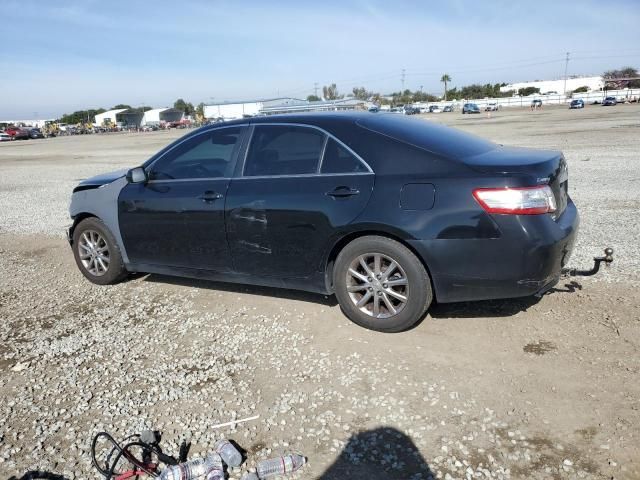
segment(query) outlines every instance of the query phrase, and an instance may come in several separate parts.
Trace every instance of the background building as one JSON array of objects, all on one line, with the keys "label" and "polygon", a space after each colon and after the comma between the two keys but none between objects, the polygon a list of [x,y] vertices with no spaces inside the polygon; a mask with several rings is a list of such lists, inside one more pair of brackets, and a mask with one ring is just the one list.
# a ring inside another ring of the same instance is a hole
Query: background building
[{"label": "background building", "polygon": [[144,125],[158,125],[164,122],[168,123],[181,121],[183,117],[183,112],[175,108],[165,107],[163,108],[158,108],[149,110],[144,112],[141,124]]},{"label": "background building", "polygon": [[213,119],[222,118],[225,120],[229,120],[241,118],[246,115],[253,116],[258,115],[263,108],[278,105],[285,105],[304,102],[304,100],[286,97],[278,98],[238,101],[232,101],[205,105],[204,110],[205,119]]},{"label": "background building", "polygon": [[110,110],[96,115],[94,121],[94,125],[101,126],[108,124],[115,125],[118,123],[117,116],[122,113],[127,111],[129,109],[116,109]]},{"label": "background building", "polygon": [[20,120],[0,120],[0,129],[6,126],[10,126],[15,125],[15,126],[34,127],[43,128],[47,123],[55,121],[54,119],[24,119]]},{"label": "background building", "polygon": [[305,101],[301,101],[297,103],[275,105],[264,107],[259,113],[266,115],[288,113],[298,113],[318,111],[333,111],[350,110],[365,109],[366,101],[352,98],[343,99],[311,102]]},{"label": "background building", "polygon": [[[501,93],[513,90],[516,94],[519,89],[530,87],[539,88],[541,94],[552,92],[560,94],[564,94],[565,82],[564,78],[563,79],[551,80],[524,82],[509,84],[500,88]],[[595,76],[591,77],[571,77],[566,79],[566,94],[580,87],[586,86],[591,90],[598,90],[604,87],[604,82],[602,76]]]}]

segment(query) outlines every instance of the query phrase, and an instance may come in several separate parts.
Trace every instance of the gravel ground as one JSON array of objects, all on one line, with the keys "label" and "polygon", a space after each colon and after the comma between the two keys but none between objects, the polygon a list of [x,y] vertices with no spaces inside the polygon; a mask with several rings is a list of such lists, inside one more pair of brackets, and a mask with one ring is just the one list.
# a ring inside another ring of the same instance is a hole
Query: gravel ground
[{"label": "gravel ground", "polygon": [[[409,332],[388,336],[361,329],[346,320],[331,297],[270,289],[142,275],[114,287],[96,287],[79,274],[62,236],[70,188],[82,177],[138,163],[181,132],[60,138],[0,145],[0,438],[0,479],[38,469],[70,478],[99,478],[89,463],[88,448],[92,435],[103,428],[118,437],[150,427],[162,430],[164,447],[172,454],[184,437],[192,438],[192,455],[205,454],[220,435],[234,439],[248,451],[248,464],[229,473],[236,479],[258,459],[289,451],[302,451],[310,461],[294,478],[351,479],[514,478],[640,478],[640,295],[638,291],[638,223],[632,212],[638,204],[639,152],[630,143],[637,135],[639,109],[632,105],[607,109],[519,111],[493,113],[491,117],[429,116],[508,144],[562,148],[569,160],[571,192],[582,213],[582,235],[574,259],[583,265],[606,244],[611,244],[620,255],[604,282],[594,279],[566,282],[544,298],[434,306],[426,320]],[[259,414],[258,420],[227,429],[211,430],[213,424]],[[609,174],[614,161],[626,165],[623,173]]]}]

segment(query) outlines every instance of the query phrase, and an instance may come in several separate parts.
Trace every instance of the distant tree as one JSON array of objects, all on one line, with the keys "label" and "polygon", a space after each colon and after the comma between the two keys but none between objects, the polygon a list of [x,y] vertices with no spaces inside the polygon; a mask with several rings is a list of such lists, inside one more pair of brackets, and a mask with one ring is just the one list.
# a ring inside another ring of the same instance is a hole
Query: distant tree
[{"label": "distant tree", "polygon": [[307,96],[307,101],[312,102],[320,101],[321,99],[317,96],[312,94]]},{"label": "distant tree", "polygon": [[335,100],[341,98],[339,95],[336,84],[334,83],[328,86],[323,86],[323,96],[325,100]]},{"label": "distant tree", "polygon": [[195,111],[195,109],[192,103],[188,103],[186,102],[181,98],[180,98],[174,102],[174,108],[183,111],[185,115],[193,115]]},{"label": "distant tree", "polygon": [[451,78],[447,73],[443,74],[440,80],[440,81],[444,83],[444,99],[446,102],[447,98],[447,88],[448,82],[451,82]]},{"label": "distant tree", "polygon": [[115,106],[111,109],[131,109],[132,107],[130,105],[124,104],[119,104]]},{"label": "distant tree", "polygon": [[205,116],[204,111],[204,106],[205,106],[204,102],[202,102],[198,104],[195,110],[196,117],[201,120],[204,120]]},{"label": "distant tree", "polygon": [[364,87],[354,87],[352,91],[353,91],[353,95],[356,99],[363,100],[368,100],[373,94],[372,92],[368,92]]},{"label": "distant tree", "polygon": [[106,111],[103,107],[98,109],[90,109],[77,111],[70,114],[65,114],[60,117],[57,121],[59,123],[75,124],[82,123],[93,123],[95,115],[102,113]]},{"label": "distant tree", "polygon": [[625,80],[625,78],[640,77],[636,68],[627,66],[619,69],[607,71],[602,75],[605,80],[605,88],[640,88],[640,80],[637,79]]},{"label": "distant tree", "polygon": [[587,86],[582,86],[580,87],[579,87],[574,90],[573,89],[573,93],[582,93],[587,92],[591,89]]},{"label": "distant tree", "polygon": [[531,95],[536,93],[540,93],[540,89],[536,87],[523,87],[525,88],[520,88],[518,91],[518,95],[522,96],[526,96]]}]

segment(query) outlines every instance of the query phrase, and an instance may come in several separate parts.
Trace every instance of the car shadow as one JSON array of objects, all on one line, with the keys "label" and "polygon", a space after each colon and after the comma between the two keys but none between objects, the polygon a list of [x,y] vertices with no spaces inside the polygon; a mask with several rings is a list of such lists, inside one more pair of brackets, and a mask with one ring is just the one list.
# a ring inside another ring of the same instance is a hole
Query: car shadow
[{"label": "car shadow", "polygon": [[436,319],[459,318],[464,318],[509,317],[525,311],[540,301],[539,297],[527,297],[512,299],[491,300],[467,302],[461,302],[432,305],[428,312],[430,316]]},{"label": "car shadow", "polygon": [[426,460],[411,439],[404,433],[392,427],[382,427],[357,433],[350,437],[345,446],[334,463],[325,470],[318,478],[322,480],[341,480],[345,479],[354,480],[386,480],[394,478],[432,480],[435,476]]},{"label": "car shadow", "polygon": [[483,301],[463,302],[440,304],[434,304],[429,310],[430,316],[437,319],[456,318],[505,317],[513,316],[521,312],[524,312],[541,301],[542,297],[552,294],[574,293],[583,289],[582,285],[574,279],[565,283],[561,286],[556,286],[550,289],[541,296],[536,296],[522,297],[511,299],[487,300]]},{"label": "car shadow", "polygon": [[[231,293],[237,293],[299,301],[332,307],[339,305],[335,295],[327,295],[281,288],[248,285],[187,278],[156,274],[145,274],[139,273],[131,276],[131,278],[143,278],[144,281],[205,289]],[[525,311],[539,302],[542,297],[536,296],[531,296],[511,299],[505,299],[449,303],[443,304],[435,302],[421,319],[409,328],[415,329],[429,316],[435,319],[458,318],[476,318],[509,317]],[[553,287],[543,295],[562,293],[574,293],[583,289],[579,282],[572,280],[561,286]]]},{"label": "car shadow", "polygon": [[[204,280],[156,274],[148,274],[144,280],[150,282],[167,284],[233,293],[241,293],[258,296],[272,297],[318,304],[332,307],[338,304],[334,295],[326,295],[296,290],[292,290],[281,288],[258,286],[242,284],[220,282],[209,280]],[[137,274],[138,277],[144,277],[146,274]]]},{"label": "car shadow", "polygon": [[8,480],[39,480],[69,480],[68,478],[62,475],[49,472],[45,471],[29,471],[20,477],[11,476]]}]

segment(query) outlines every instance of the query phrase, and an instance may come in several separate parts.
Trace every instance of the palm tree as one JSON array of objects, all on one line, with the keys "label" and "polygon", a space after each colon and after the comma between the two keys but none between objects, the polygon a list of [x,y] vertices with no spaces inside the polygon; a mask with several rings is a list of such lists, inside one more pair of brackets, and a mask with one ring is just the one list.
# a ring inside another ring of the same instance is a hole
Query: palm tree
[{"label": "palm tree", "polygon": [[444,99],[446,102],[447,98],[447,86],[448,82],[451,82],[451,78],[447,73],[443,74],[440,80],[440,81],[444,83],[445,88],[444,89]]}]

